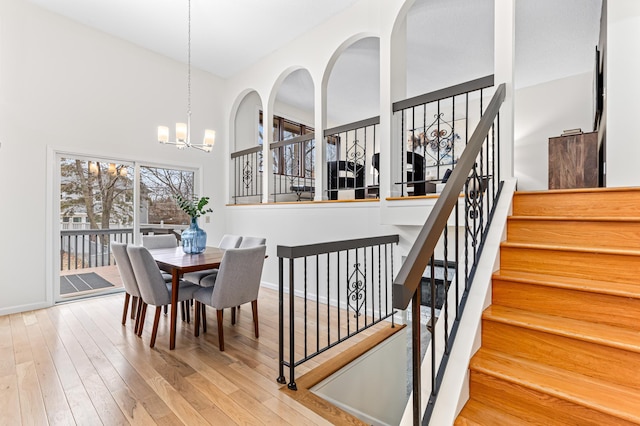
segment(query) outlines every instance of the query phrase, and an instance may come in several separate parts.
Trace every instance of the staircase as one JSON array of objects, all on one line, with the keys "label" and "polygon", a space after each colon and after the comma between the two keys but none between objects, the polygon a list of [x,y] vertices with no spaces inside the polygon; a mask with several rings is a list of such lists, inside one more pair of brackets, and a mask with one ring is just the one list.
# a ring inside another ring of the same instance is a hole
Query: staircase
[{"label": "staircase", "polygon": [[556,425],[640,425],[640,188],[616,188],[611,189],[567,190],[543,192],[516,192],[513,201],[513,214],[507,222],[507,241],[500,246],[501,269],[493,275],[492,305],[482,314],[482,346],[470,361],[470,398],[456,420],[455,425],[508,425],[531,424]]}]

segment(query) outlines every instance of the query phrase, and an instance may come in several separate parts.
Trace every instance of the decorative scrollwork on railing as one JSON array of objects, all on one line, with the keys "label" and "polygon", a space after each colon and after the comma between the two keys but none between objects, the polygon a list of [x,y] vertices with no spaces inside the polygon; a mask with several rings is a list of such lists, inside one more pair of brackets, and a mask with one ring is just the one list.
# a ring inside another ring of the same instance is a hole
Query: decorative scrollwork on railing
[{"label": "decorative scrollwork on railing", "polygon": [[242,182],[244,186],[247,190],[252,187],[253,181],[253,168],[250,161],[248,160],[244,163],[242,177]]},{"label": "decorative scrollwork on railing", "polygon": [[348,280],[347,287],[348,304],[358,316],[361,315],[361,310],[364,304],[364,298],[366,291],[365,282],[366,284],[366,277],[360,269],[360,263],[354,263],[354,269]]},{"label": "decorative scrollwork on railing", "polygon": [[365,157],[365,147],[361,145],[358,139],[355,139],[352,145],[347,148],[346,155],[346,160],[351,161],[355,164],[362,164]]},{"label": "decorative scrollwork on railing", "polygon": [[452,164],[454,159],[452,158],[455,142],[461,138],[454,130],[451,124],[443,119],[444,113],[434,114],[434,119],[423,131],[416,134],[411,134],[409,137],[414,152],[422,150],[424,157],[433,159],[436,165]]},{"label": "decorative scrollwork on railing", "polygon": [[484,197],[484,192],[487,186],[488,178],[479,176],[477,172],[477,167],[474,166],[471,174],[467,180],[467,183],[465,187],[466,194],[465,199],[466,210],[470,221],[468,221],[467,231],[471,239],[473,247],[475,247],[480,237],[480,233],[482,229],[482,220]]}]

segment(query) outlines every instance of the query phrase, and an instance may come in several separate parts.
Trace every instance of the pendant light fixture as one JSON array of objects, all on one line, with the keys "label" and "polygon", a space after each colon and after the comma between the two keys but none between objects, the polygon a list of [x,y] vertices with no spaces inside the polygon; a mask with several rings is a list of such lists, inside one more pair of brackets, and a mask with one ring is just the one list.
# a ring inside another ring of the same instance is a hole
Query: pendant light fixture
[{"label": "pendant light fixture", "polygon": [[184,149],[188,147],[198,149],[207,152],[211,152],[215,141],[215,130],[205,130],[204,139],[202,144],[197,144],[191,143],[191,53],[191,0],[188,0],[188,62],[187,89],[188,96],[187,99],[187,123],[176,123],[176,141],[169,141],[169,128],[165,126],[158,126],[158,143],[175,145],[179,149]]}]

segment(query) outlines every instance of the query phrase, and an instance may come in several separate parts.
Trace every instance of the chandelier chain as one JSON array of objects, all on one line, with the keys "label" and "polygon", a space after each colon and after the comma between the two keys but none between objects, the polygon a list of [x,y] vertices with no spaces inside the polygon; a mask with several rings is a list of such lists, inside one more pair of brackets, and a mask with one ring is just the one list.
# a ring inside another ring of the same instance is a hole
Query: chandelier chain
[{"label": "chandelier chain", "polygon": [[188,116],[190,119],[191,113],[191,0],[188,0],[188,83],[187,81],[188,89]]}]

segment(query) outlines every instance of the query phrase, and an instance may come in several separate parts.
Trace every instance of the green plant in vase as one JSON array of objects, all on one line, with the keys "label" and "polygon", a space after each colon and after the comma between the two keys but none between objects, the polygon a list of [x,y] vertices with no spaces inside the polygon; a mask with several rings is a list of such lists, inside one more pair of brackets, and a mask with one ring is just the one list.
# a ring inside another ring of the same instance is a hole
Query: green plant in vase
[{"label": "green plant in vase", "polygon": [[190,226],[182,232],[181,239],[183,251],[188,254],[195,254],[202,253],[206,248],[206,241],[207,235],[205,231],[198,226],[197,219],[201,216],[214,211],[210,208],[204,208],[209,202],[209,197],[205,197],[190,199],[186,199],[178,193],[175,197],[180,209],[190,216],[191,220]]}]

